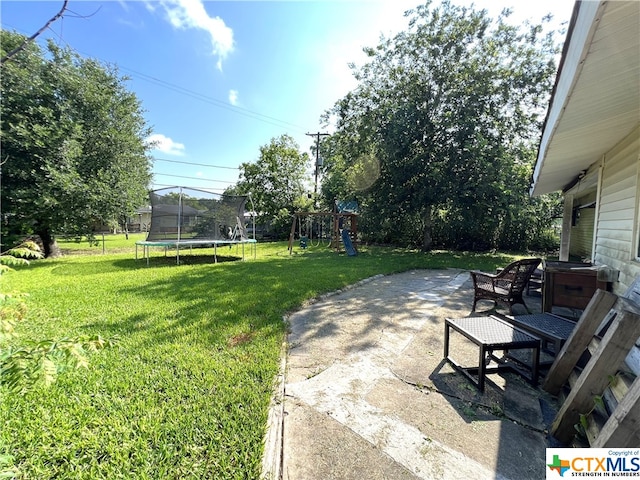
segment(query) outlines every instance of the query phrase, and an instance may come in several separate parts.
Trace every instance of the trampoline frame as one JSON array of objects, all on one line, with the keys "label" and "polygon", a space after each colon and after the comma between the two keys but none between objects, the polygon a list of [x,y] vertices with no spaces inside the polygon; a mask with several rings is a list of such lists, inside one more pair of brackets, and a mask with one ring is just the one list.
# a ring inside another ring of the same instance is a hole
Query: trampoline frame
[{"label": "trampoline frame", "polygon": [[257,241],[255,239],[235,240],[175,240],[153,241],[137,241],[135,244],[135,257],[138,261],[138,246],[140,245],[143,249],[143,254],[142,258],[146,260],[148,266],[150,257],[149,250],[152,247],[164,247],[166,256],[169,247],[176,247],[176,264],[180,264],[180,250],[181,246],[189,246],[191,252],[193,246],[201,246],[212,245],[214,249],[214,263],[217,263],[217,245],[242,245],[242,260],[245,261],[245,244],[250,244],[250,252],[253,251],[254,259],[256,258]]}]

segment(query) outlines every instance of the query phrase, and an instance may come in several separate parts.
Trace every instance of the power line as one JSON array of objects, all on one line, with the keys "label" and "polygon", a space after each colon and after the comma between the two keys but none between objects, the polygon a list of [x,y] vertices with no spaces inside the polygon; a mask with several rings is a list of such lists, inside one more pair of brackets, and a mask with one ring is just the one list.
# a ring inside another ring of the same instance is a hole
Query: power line
[{"label": "power line", "polygon": [[137,71],[121,65],[118,66],[123,70],[128,71],[144,80],[193,98],[197,99],[234,112],[275,126],[293,128],[301,132],[305,131],[302,127],[293,123],[270,116],[234,105],[230,105],[226,102],[194,91]]},{"label": "power line", "polygon": [[[184,186],[186,188],[191,188],[195,190],[202,190],[209,191],[215,193],[218,191],[223,192],[227,191],[225,189],[217,188],[206,187]],[[153,183],[152,185],[156,187],[176,187],[176,185],[174,184],[169,184]]]},{"label": "power line", "polygon": [[[302,127],[293,123],[230,104],[226,102],[188,89],[137,71],[121,65],[115,62],[98,59],[105,64],[110,64],[115,65],[122,70],[128,71],[144,80],[185,95],[233,112],[268,124],[283,128],[292,128],[304,133],[304,130]],[[85,52],[80,51],[73,47],[50,27],[50,31],[70,48],[76,52],[83,55],[87,58],[99,59],[98,58]],[[5,27],[10,27],[17,31],[20,30],[4,22]]]},{"label": "power line", "polygon": [[178,178],[192,179],[197,180],[213,182],[231,184],[235,184],[235,182],[219,180],[207,179],[199,177],[186,176],[171,174],[158,173],[154,173],[153,175],[166,176]]},{"label": "power line", "polygon": [[182,161],[166,159],[163,158],[151,157],[154,161],[160,161],[172,163],[186,164],[189,165],[199,166],[215,168],[234,170],[238,170],[240,167],[232,167],[215,165],[199,163]]},{"label": "power line", "polygon": [[4,63],[8,60],[13,56],[18,53],[26,47],[29,43],[33,41],[45,30],[54,22],[62,16],[67,8],[69,0],[64,0],[61,10],[47,22],[44,26],[40,28],[37,32],[26,39],[17,47],[11,51],[7,53],[0,60],[0,65]]}]

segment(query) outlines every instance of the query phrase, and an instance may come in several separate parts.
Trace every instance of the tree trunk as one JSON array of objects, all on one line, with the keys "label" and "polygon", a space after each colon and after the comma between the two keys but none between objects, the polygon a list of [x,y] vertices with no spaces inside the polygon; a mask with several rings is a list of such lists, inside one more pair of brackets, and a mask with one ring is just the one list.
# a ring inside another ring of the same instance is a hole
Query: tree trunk
[{"label": "tree trunk", "polygon": [[122,225],[122,231],[124,232],[126,240],[129,240],[128,222],[125,220]]},{"label": "tree trunk", "polygon": [[39,231],[35,233],[41,238],[43,249],[43,254],[45,258],[56,258],[61,256],[61,252],[59,247],[54,237],[51,233],[48,228],[46,228]]},{"label": "tree trunk", "polygon": [[422,251],[430,251],[432,246],[433,241],[432,236],[432,227],[431,206],[427,206],[424,210],[424,227],[423,238]]}]

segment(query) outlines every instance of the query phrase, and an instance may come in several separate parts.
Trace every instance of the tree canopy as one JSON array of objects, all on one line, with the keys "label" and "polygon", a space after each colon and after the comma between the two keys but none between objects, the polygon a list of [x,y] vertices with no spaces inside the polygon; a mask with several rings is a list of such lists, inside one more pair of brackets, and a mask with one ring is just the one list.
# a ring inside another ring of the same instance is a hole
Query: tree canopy
[{"label": "tree canopy", "polygon": [[[51,254],[56,235],[90,235],[96,225],[112,223],[133,212],[135,208],[145,203],[151,175],[151,162],[147,154],[148,146],[145,141],[151,131],[145,121],[140,100],[125,88],[126,77],[121,77],[115,67],[103,65],[92,59],[84,59],[69,49],[62,49],[50,42],[45,51],[34,43],[27,44],[22,50],[1,66],[0,84],[2,99],[1,113],[3,238],[4,243],[28,234],[37,234],[42,238],[46,256]],[[2,30],[2,55],[24,43],[25,36]]]},{"label": "tree canopy", "polygon": [[[494,21],[486,11],[452,5],[449,1],[432,8],[430,1],[408,13],[408,28],[392,38],[382,38],[377,47],[364,49],[369,61],[360,67],[352,67],[358,86],[335,104],[324,116],[325,121],[335,121],[336,134],[323,142],[325,178],[322,192],[329,205],[336,196],[358,198],[363,212],[363,230],[368,231],[372,240],[420,245],[427,250],[435,243],[458,248],[521,248],[535,236],[526,226],[532,214],[548,218],[547,203],[528,197],[528,186],[543,118],[555,74],[554,56],[557,51],[552,32],[546,32],[542,25],[513,26],[507,22],[509,12],[505,11]],[[518,239],[513,238],[514,229],[525,229]]]},{"label": "tree canopy", "polygon": [[291,222],[291,216],[296,209],[300,207],[303,200],[309,176],[306,170],[310,161],[307,153],[300,153],[298,145],[291,136],[285,134],[272,139],[268,145],[261,146],[259,158],[253,163],[243,163],[240,167],[240,179],[233,190],[226,193],[250,194],[260,223],[270,225],[278,235],[286,233],[286,228]]}]

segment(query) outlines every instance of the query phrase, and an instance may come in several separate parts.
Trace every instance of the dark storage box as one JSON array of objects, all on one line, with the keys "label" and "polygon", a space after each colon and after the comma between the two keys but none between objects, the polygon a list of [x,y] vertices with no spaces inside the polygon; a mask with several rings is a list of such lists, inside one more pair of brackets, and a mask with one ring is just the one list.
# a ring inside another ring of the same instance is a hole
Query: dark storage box
[{"label": "dark storage box", "polygon": [[617,279],[618,271],[605,266],[599,266],[589,263],[550,261],[544,263],[543,282],[543,303],[542,308],[543,312],[551,312],[554,307],[564,307],[578,309],[584,309],[597,289],[611,291],[613,282]]}]

